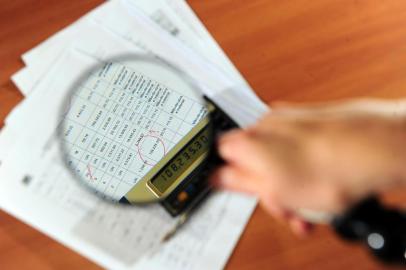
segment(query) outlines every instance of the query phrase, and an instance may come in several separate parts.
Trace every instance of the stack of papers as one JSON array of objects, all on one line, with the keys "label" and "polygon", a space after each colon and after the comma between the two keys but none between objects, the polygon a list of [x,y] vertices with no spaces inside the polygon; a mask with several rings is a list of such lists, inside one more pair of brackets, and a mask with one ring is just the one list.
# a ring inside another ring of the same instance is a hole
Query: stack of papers
[{"label": "stack of papers", "polygon": [[259,100],[198,19],[184,0],[119,0],[106,2],[90,12],[68,27],[57,33],[22,56],[26,66],[13,76],[12,80],[26,98],[10,113],[0,134],[0,208],[104,267],[111,269],[223,269],[255,206],[255,198],[219,191],[211,197],[175,237],[164,244],[160,242],[164,233],[173,226],[174,220],[160,207],[126,208],[114,207],[85,190],[72,178],[61,160],[56,134],[60,118],[60,109],[71,86],[91,64],[101,60],[128,54],[152,54],[171,62],[194,79],[208,95],[242,127],[254,123],[268,108]]}]

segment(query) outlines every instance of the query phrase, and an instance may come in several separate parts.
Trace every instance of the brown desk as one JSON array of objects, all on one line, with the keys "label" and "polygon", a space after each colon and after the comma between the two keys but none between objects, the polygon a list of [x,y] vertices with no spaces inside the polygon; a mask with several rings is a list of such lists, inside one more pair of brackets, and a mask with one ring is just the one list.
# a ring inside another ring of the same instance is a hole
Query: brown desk
[{"label": "brown desk", "polygon": [[[288,1],[268,0],[195,0],[189,1],[208,28],[261,98],[267,101],[275,100],[304,101],[326,100],[358,96],[401,97],[406,93],[406,2],[402,0],[311,0],[292,0]],[[257,208],[228,264],[228,269],[327,269],[386,269],[381,265],[374,263],[364,251],[358,247],[348,245],[335,238],[334,234],[326,227],[317,228],[312,238],[302,240],[295,238],[286,227],[273,220]],[[98,4],[101,0],[73,0],[69,1],[35,0],[1,0],[0,11],[0,119],[4,119],[7,114],[22,98],[9,79],[11,75],[23,66],[20,55],[73,21]],[[0,269],[75,269],[79,268],[94,269],[98,267],[79,255],[1,211],[0,214]]]}]

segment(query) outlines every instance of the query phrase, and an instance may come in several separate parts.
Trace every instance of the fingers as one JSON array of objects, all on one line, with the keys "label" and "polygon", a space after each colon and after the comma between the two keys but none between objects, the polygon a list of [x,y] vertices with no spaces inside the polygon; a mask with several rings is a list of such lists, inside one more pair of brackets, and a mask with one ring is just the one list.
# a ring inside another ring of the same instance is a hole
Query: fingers
[{"label": "fingers", "polygon": [[240,167],[248,171],[251,171],[263,177],[273,178],[280,170],[280,166],[282,163],[287,164],[297,158],[297,155],[300,150],[300,147],[294,139],[283,135],[266,132],[263,133],[257,130],[250,130],[246,131],[234,131],[224,135],[219,141],[218,148],[220,155],[229,163],[237,167]]},{"label": "fingers", "polygon": [[[279,219],[292,219],[288,216],[294,216],[291,211],[285,210],[306,206],[317,208],[321,207],[324,208],[328,205],[320,205],[320,201],[326,201],[325,188],[323,185],[318,185],[309,179],[310,175],[306,175],[308,171],[303,171],[302,166],[306,160],[300,156],[300,147],[291,145],[286,138],[281,138],[282,136],[268,134],[266,142],[261,141],[256,135],[254,136],[248,131],[233,131],[222,138],[219,143],[220,153],[228,163],[228,165],[219,169],[212,177],[213,182],[217,186],[224,189],[252,194],[260,197],[261,203],[268,212]],[[306,226],[299,222],[293,222],[293,226],[297,232],[308,230]]]},{"label": "fingers", "polygon": [[249,173],[243,171],[239,168],[234,167],[230,166],[225,166],[218,169],[213,174],[211,178],[211,183],[215,186],[219,188],[226,189],[231,191],[247,193],[253,195],[259,195],[260,184],[256,177]]},{"label": "fingers", "polygon": [[249,134],[245,131],[235,130],[237,131],[232,131],[222,136],[219,141],[218,146],[219,154],[228,162],[238,167],[248,168],[252,171],[258,171],[258,166],[260,163],[258,160],[258,142],[252,139]]},{"label": "fingers", "polygon": [[262,185],[256,176],[243,171],[238,168],[230,166],[226,166],[217,170],[212,176],[211,181],[216,187],[226,189],[231,191],[247,193],[248,194],[259,196],[260,200],[260,203],[268,213],[278,220],[284,221],[288,223],[295,234],[299,236],[305,236],[310,232],[312,225],[296,215],[288,209],[284,208],[269,196],[270,195],[261,189]]},{"label": "fingers", "polygon": [[291,228],[293,232],[297,235],[301,237],[308,235],[310,233],[314,226],[311,223],[304,221],[302,218],[295,216],[288,221]]},{"label": "fingers", "polygon": [[260,203],[263,208],[272,216],[276,219],[283,222],[287,222],[295,234],[301,237],[306,236],[313,228],[312,224],[306,221],[302,218],[298,216],[293,212],[282,206],[275,201],[270,200],[269,198],[265,199],[260,198]]},{"label": "fingers", "polygon": [[[385,179],[387,174],[394,175],[384,164],[397,163],[393,156],[403,156],[404,148],[393,144],[399,140],[393,133],[398,126],[388,122],[377,122],[376,115],[364,117],[366,115],[347,115],[343,118],[341,113],[353,110],[371,110],[368,106],[358,102],[330,103],[306,106],[280,104],[274,107],[274,110],[255,125],[246,130],[236,130],[224,135],[219,141],[218,147],[220,155],[225,159],[227,165],[219,169],[213,176],[213,182],[219,187],[234,191],[257,195],[264,209],[278,219],[287,220],[294,231],[301,236],[311,230],[311,225],[296,215],[301,208],[330,213],[339,213],[346,209],[355,201],[378,187],[371,179]],[[404,137],[404,129],[399,129],[399,134]]]}]

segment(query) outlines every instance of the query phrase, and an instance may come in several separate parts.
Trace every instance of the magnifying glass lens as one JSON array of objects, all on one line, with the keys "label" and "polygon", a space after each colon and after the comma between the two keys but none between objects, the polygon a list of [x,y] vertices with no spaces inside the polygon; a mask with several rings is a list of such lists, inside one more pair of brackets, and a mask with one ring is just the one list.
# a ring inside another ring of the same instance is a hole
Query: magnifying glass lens
[{"label": "magnifying glass lens", "polygon": [[[201,91],[185,74],[165,62],[148,57],[135,57],[125,60],[118,60],[100,63],[83,76],[68,95],[62,112],[63,118],[61,122],[59,136],[63,157],[74,177],[87,188],[103,198],[115,202],[134,204],[154,202],[172,199],[172,204],[185,202],[203,187],[204,164],[207,159],[212,142],[212,127],[210,117],[211,105],[204,99]],[[176,206],[172,205],[173,215],[177,212]]]}]

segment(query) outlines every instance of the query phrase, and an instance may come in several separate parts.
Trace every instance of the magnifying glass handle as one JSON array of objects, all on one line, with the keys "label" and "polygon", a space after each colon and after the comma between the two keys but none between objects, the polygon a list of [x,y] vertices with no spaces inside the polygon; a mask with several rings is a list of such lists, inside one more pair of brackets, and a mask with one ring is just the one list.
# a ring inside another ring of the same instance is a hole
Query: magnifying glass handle
[{"label": "magnifying glass handle", "polygon": [[406,212],[398,209],[389,208],[382,205],[377,198],[374,196],[362,201],[342,215],[334,218],[331,223],[336,232],[343,238],[347,240],[362,243],[380,260],[386,263],[391,263],[406,266]]}]

